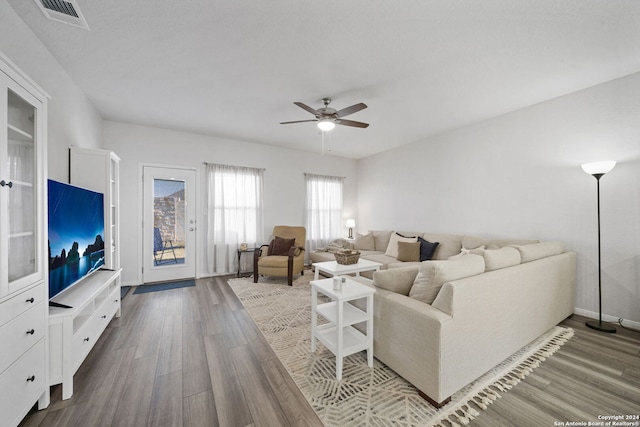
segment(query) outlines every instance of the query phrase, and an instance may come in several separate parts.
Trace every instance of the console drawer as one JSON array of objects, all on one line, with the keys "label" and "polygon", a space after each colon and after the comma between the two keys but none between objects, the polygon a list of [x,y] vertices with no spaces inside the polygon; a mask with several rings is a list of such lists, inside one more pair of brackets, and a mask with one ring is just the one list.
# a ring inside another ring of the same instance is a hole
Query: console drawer
[{"label": "console drawer", "polygon": [[71,355],[74,361],[72,365],[74,374],[93,346],[98,338],[97,332],[100,325],[100,319],[95,313],[82,327],[80,330],[73,335],[72,344],[72,350]]}]

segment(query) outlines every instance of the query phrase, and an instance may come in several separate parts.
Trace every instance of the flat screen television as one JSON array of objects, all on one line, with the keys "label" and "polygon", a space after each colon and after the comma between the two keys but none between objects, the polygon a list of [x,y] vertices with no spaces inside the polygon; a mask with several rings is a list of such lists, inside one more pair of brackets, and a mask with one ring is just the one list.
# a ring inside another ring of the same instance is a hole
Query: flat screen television
[{"label": "flat screen television", "polygon": [[103,194],[53,180],[48,180],[48,230],[49,300],[65,291],[104,265],[104,199]]}]

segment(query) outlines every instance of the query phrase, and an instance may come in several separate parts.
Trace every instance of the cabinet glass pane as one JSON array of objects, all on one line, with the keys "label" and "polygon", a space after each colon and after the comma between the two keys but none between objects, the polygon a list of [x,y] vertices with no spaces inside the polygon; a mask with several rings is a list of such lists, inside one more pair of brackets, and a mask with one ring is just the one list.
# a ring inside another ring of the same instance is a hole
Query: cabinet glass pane
[{"label": "cabinet glass pane", "polygon": [[35,212],[36,208],[35,165],[35,125],[36,111],[34,107],[10,89],[8,95],[8,127],[7,162],[6,169],[9,173],[10,186],[4,186],[8,193],[8,212],[9,230],[8,253],[8,277],[10,282],[36,272],[37,263],[36,240],[37,233]]}]

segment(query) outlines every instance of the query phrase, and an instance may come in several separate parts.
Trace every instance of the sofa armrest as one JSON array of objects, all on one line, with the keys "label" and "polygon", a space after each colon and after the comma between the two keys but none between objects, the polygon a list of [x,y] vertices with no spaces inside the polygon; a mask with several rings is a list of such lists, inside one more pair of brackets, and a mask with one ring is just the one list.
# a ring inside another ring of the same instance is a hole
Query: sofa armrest
[{"label": "sofa armrest", "polygon": [[374,312],[374,353],[377,358],[410,382],[436,402],[443,402],[449,395],[444,396],[441,392],[441,344],[443,336],[448,330],[452,320],[450,316],[427,304],[410,297],[387,291],[381,290],[374,296],[375,307]]},{"label": "sofa armrest", "polygon": [[407,296],[419,271],[419,266],[410,266],[412,267],[397,268],[377,271],[373,273],[373,281],[375,286],[396,293]]}]

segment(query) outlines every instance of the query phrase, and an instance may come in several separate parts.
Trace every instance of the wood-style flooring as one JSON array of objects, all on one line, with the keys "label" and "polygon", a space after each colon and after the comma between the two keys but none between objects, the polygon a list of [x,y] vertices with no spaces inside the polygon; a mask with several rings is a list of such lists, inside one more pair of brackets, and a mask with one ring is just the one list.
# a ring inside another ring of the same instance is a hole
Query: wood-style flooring
[{"label": "wood-style flooring", "polygon": [[[43,411],[32,410],[20,427],[169,426],[270,426],[322,426],[321,422],[293,382],[227,283],[228,276],[197,280],[197,286],[166,291],[138,294],[129,293],[122,302],[122,318],[113,320],[74,377],[74,396],[68,400],[61,400],[61,386],[52,387],[51,405]],[[613,336],[584,328],[584,319],[575,316],[562,323],[575,329],[576,335],[557,353],[545,362],[516,387],[499,399],[469,425],[474,426],[557,426],[556,422],[579,421],[598,421],[598,415],[640,415],[640,333],[619,329]]]}]

